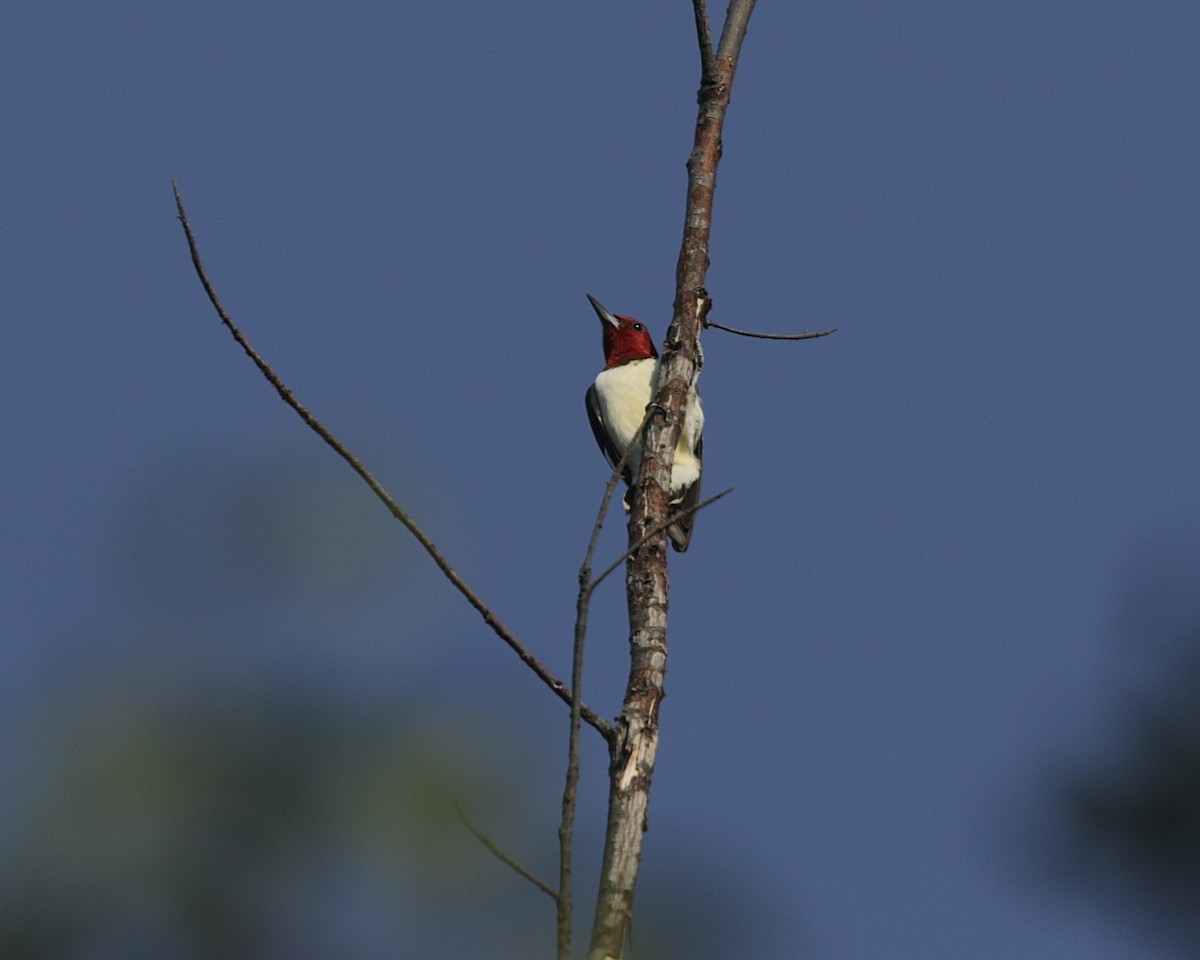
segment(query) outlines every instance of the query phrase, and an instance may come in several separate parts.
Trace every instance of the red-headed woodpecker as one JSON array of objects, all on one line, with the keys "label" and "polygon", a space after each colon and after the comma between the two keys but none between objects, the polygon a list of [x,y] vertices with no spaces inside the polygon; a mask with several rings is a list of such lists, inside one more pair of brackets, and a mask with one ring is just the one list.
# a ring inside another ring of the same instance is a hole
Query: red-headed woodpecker
[{"label": "red-headed woodpecker", "polygon": [[[596,440],[610,465],[615,468],[628,446],[635,444],[622,475],[630,487],[639,475],[641,456],[639,431],[646,412],[658,389],[658,352],[645,326],[633,318],[615,315],[588,294],[589,300],[602,324],[605,365],[587,392],[586,398],[589,421]],[[699,499],[702,452],[703,413],[694,380],[689,390],[684,420],[674,457],[671,478],[670,502],[673,512],[693,506]],[[689,545],[695,513],[679,519],[667,529],[674,549],[682,553]]]}]

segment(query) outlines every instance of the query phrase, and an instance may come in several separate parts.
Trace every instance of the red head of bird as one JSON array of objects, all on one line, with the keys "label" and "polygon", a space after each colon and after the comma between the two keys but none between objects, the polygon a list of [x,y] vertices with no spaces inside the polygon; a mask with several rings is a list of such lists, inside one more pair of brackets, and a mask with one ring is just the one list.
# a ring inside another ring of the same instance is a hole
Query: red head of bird
[{"label": "red head of bird", "polygon": [[[630,445],[635,446],[628,458],[623,476],[628,485],[635,483],[640,469],[640,431],[647,407],[657,392],[658,353],[646,327],[634,318],[615,315],[588,294],[589,300],[602,324],[605,365],[587,392],[587,405],[590,424],[597,442],[609,463],[614,468]],[[670,493],[672,509],[677,512],[698,502],[702,461],[703,412],[693,383],[689,391],[684,419],[673,461]],[[670,526],[668,533],[676,550],[683,552],[689,544],[694,514],[689,514]]]}]

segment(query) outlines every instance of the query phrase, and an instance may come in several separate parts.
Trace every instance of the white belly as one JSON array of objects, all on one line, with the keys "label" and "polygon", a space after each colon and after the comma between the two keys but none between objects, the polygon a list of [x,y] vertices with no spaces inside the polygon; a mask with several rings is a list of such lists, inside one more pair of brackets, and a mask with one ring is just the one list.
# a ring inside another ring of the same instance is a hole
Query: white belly
[{"label": "white belly", "polygon": [[[601,372],[595,382],[597,399],[602,419],[620,454],[633,443],[634,449],[629,458],[630,472],[636,477],[640,468],[640,445],[638,435],[648,405],[657,387],[657,360],[647,359],[630,362]],[[695,452],[703,429],[703,414],[698,395],[692,387],[685,419],[676,448],[672,473],[671,496],[678,497],[700,477],[701,463]]]}]

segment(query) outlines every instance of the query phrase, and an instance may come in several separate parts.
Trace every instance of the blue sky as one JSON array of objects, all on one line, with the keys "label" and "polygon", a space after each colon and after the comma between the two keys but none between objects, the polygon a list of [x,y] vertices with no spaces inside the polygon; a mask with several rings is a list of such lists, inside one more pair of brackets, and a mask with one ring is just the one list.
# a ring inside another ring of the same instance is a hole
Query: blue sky
[{"label": "blue sky", "polygon": [[[1172,942],[1111,905],[1040,883],[1019,855],[1027,813],[1047,804],[1043,772],[1071,757],[1103,756],[1120,732],[1117,704],[1164,669],[1165,643],[1137,638],[1138,585],[1155,569],[1156,636],[1167,636],[1187,618],[1200,558],[1199,179],[1200,9],[1185,3],[763,3],[755,11],[735,87],[718,182],[709,284],[718,321],[762,330],[840,329],[824,341],[773,345],[711,332],[705,336],[706,488],[737,490],[700,517],[690,553],[672,558],[671,663],[641,897],[655,897],[656,856],[683,851],[768,904],[772,921],[739,956],[1047,958],[1168,958]],[[296,605],[241,603],[238,584],[223,584],[222,630],[254,632],[257,650],[227,640],[198,655],[230,671],[354,699],[412,688],[451,703],[461,690],[520,717],[489,750],[558,750],[562,715],[354,485],[265,385],[216,322],[191,271],[169,191],[178,180],[211,275],[233,317],[303,399],[402,496],[471,582],[547,661],[566,674],[575,574],[607,472],[584,421],[583,393],[601,363],[599,330],[584,293],[663,332],[669,317],[698,80],[689,4],[463,3],[39,4],[13,8],[0,43],[4,131],[0,361],[4,438],[0,706],[8,764],[26,763],[30,725],[91,670],[135,673],[177,655],[118,626],[172,617],[154,578],[196,586],[186,558],[196,516],[221,515],[214,487],[251,474],[321,479],[370,521],[361,557],[339,540],[337,514],[303,527],[312,556],[366,588],[330,599],[345,637],[294,644],[296,622],[330,616],[318,595]],[[624,652],[623,599],[615,588],[600,601],[591,632],[587,699],[605,714],[618,710]]]}]

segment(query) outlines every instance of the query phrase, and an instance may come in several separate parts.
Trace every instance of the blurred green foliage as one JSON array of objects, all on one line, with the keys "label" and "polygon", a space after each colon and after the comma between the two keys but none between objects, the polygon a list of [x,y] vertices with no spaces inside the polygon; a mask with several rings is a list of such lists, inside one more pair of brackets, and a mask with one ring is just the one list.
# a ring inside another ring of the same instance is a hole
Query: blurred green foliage
[{"label": "blurred green foliage", "polygon": [[[413,554],[388,545],[405,534],[341,474],[301,469],[289,456],[232,469],[206,459],[176,465],[138,495],[101,575],[110,579],[115,623],[84,612],[86,640],[25,729],[20,776],[9,776],[5,801],[12,818],[0,835],[0,957],[4,960],[357,958],[527,958],[553,955],[553,903],[494,859],[458,820],[455,803],[512,855],[549,881],[555,879],[557,786],[564,758],[538,750],[546,735],[482,705],[478,689],[492,678],[462,676],[462,657],[429,655],[427,637],[442,615],[413,583]],[[718,871],[698,869],[695,850],[687,867],[659,862],[659,892],[648,891],[635,930],[645,959],[728,956],[734,933],[760,915]],[[581,938],[589,921],[596,836],[582,836],[583,859],[576,897]],[[383,595],[401,595],[384,613],[384,628],[354,614]],[[380,656],[376,630],[400,652],[392,659]],[[581,831],[603,830],[583,819]]]}]

